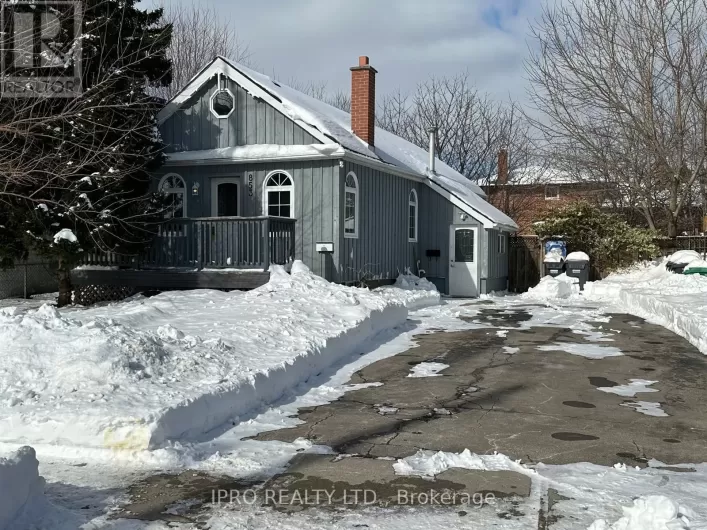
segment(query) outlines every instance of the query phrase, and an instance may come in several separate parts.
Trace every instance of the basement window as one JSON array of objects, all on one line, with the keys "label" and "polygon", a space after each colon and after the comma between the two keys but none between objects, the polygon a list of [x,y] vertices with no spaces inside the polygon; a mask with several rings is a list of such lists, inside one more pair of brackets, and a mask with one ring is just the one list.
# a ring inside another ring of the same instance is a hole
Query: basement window
[{"label": "basement window", "polygon": [[235,108],[235,100],[234,96],[229,89],[221,89],[213,94],[210,101],[211,111],[216,117],[221,119],[229,117]]}]

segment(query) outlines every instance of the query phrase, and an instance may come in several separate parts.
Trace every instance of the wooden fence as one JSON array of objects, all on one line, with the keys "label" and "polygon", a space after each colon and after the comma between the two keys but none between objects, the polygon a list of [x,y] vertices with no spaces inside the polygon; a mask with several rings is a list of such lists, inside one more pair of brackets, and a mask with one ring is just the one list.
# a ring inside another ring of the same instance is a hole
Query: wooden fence
[{"label": "wooden fence", "polygon": [[512,236],[509,241],[509,292],[522,293],[538,283],[541,277],[541,271],[540,269],[542,257],[540,238],[536,236]]},{"label": "wooden fence", "polygon": [[[543,242],[538,236],[512,236],[509,243],[509,292],[522,293],[538,283],[543,274]],[[654,241],[664,257],[669,255],[679,250],[694,250],[702,254],[703,258],[707,259],[707,236],[679,236],[673,239],[665,238],[659,238]],[[589,278],[593,281],[601,278],[598,272],[593,266]],[[568,252],[579,249],[574,249],[568,246]],[[642,258],[637,255],[637,260]]]}]

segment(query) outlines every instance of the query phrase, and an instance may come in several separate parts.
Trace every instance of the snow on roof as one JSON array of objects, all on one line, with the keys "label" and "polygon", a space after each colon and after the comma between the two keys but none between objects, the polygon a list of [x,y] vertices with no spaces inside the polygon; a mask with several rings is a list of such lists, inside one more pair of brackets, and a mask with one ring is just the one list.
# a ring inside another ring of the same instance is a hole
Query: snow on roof
[{"label": "snow on roof", "polygon": [[[278,82],[265,75],[218,56],[189,82],[185,88],[167,104],[158,116],[160,124],[174,113],[210,79],[217,74],[222,74],[232,79],[252,95],[262,99],[290,118],[324,144],[338,143],[347,150],[393,166],[405,172],[424,177],[433,188],[440,187],[461,201],[458,206],[474,217],[481,213],[486,227],[492,228],[499,225],[509,229],[518,228],[514,221],[483,199],[486,195],[480,187],[440,160],[436,160],[435,174],[428,171],[429,155],[427,151],[389,132],[377,127],[375,133],[376,141],[374,149],[352,132],[350,114]],[[180,156],[190,155],[170,154],[170,160],[178,160]]]}]

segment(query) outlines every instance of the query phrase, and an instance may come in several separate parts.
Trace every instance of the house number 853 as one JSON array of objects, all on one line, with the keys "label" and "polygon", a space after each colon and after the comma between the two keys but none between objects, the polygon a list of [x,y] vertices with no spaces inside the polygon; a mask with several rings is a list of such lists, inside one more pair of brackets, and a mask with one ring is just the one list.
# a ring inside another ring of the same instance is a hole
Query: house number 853
[{"label": "house number 853", "polygon": [[252,173],[248,173],[248,194],[251,198],[253,195],[253,189],[254,183],[253,185],[254,178]]}]

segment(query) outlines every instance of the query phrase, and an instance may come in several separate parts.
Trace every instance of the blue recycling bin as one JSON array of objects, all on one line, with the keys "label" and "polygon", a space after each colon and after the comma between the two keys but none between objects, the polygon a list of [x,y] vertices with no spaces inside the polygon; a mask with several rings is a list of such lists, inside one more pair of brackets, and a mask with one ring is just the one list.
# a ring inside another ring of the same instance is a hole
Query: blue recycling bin
[{"label": "blue recycling bin", "polygon": [[545,242],[545,255],[549,254],[553,252],[553,250],[560,252],[563,259],[567,257],[567,249],[566,242],[561,240],[549,240]]}]

